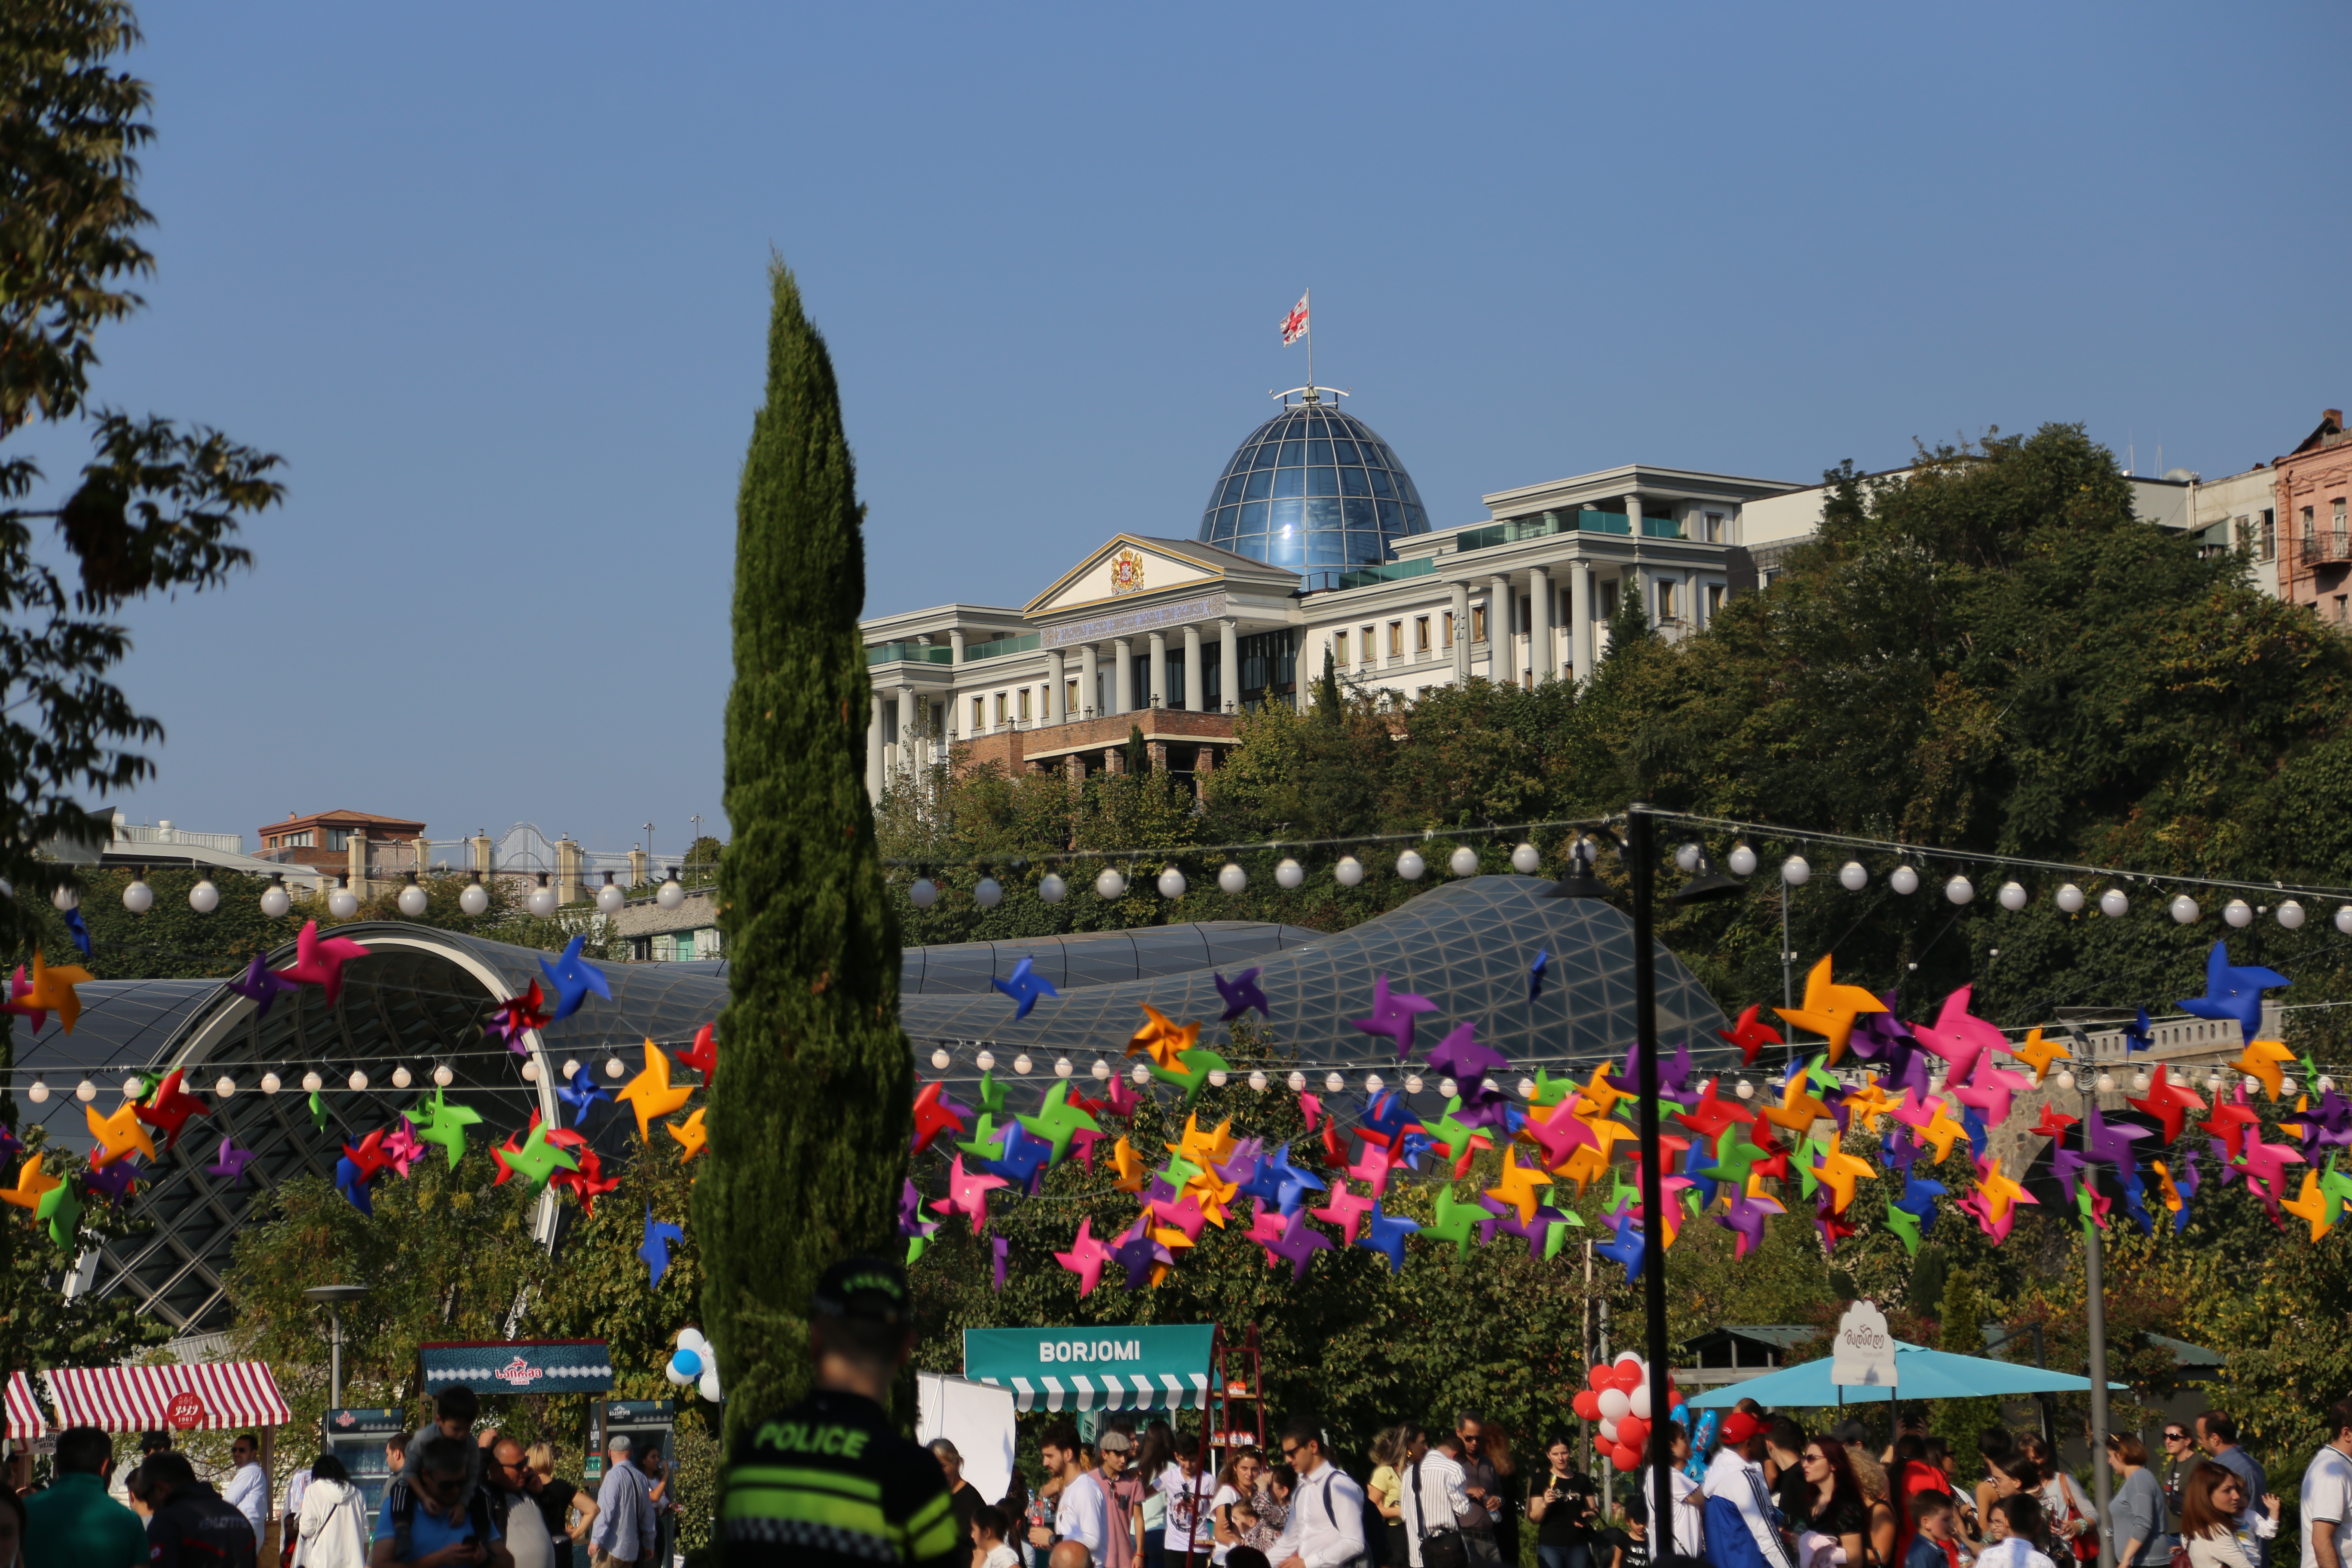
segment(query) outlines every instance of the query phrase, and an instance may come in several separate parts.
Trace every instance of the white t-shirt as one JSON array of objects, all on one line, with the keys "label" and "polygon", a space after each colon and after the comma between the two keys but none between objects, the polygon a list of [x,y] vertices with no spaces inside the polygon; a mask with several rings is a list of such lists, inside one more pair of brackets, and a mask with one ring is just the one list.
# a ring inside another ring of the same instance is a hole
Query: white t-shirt
[{"label": "white t-shirt", "polygon": [[1019,1557],[1011,1546],[1001,1542],[989,1550],[982,1561],[982,1568],[1018,1568]]},{"label": "white t-shirt", "polygon": [[[2315,1527],[2322,1521],[2333,1521],[2335,1546],[2339,1564],[2346,1562],[2347,1543],[2352,1543],[2352,1459],[2331,1445],[2320,1448],[2305,1471],[2300,1489],[2303,1568],[2320,1568],[2315,1544]],[[2250,1507],[2260,1500],[2249,1498]]]},{"label": "white t-shirt", "polygon": [[1083,1542],[1096,1562],[1102,1558],[1107,1534],[1107,1500],[1098,1474],[1085,1470],[1076,1480],[1066,1483],[1058,1500],[1054,1529],[1057,1538],[1074,1540]]},{"label": "white t-shirt", "polygon": [[[1213,1496],[1209,1515],[1213,1539],[1213,1527],[1217,1511],[1244,1500],[1241,1493],[1233,1486],[1220,1484]],[[1221,1564],[1226,1562],[1231,1547],[1221,1543],[1214,1546],[1211,1563]]]},{"label": "white t-shirt", "polygon": [[1163,1542],[1172,1543],[1181,1554],[1187,1521],[1191,1522],[1193,1542],[1202,1547],[1213,1547],[1214,1537],[1213,1506],[1217,1489],[1213,1477],[1205,1471],[1197,1475],[1188,1489],[1181,1465],[1170,1463],[1155,1483],[1167,1499]]}]

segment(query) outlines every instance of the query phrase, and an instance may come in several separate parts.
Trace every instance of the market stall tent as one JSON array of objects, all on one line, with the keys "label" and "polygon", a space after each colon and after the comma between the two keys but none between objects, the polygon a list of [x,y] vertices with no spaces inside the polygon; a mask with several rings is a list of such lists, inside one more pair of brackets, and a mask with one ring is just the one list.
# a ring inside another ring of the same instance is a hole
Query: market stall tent
[{"label": "market stall tent", "polygon": [[[2018,1363],[1947,1352],[1895,1341],[1896,1381],[1890,1386],[1837,1385],[1832,1382],[1832,1358],[1823,1358],[1713,1389],[1688,1401],[1696,1408],[1728,1408],[1749,1397],[1770,1408],[1881,1403],[1895,1399],[1923,1400],[2090,1391],[2092,1384],[2087,1378]],[[2110,1384],[2110,1388],[2124,1392],[2127,1385]]]}]

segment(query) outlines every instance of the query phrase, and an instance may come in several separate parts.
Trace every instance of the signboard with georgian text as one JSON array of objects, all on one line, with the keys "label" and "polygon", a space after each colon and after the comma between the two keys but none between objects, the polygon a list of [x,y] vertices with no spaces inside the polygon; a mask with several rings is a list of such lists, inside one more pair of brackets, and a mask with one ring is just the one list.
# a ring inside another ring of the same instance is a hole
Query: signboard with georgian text
[{"label": "signboard with georgian text", "polygon": [[1896,1384],[1895,1344],[1883,1314],[1874,1302],[1865,1300],[1853,1301],[1841,1321],[1832,1343],[1832,1384],[1844,1386],[1893,1387]]},{"label": "signboard with georgian text", "polygon": [[480,1396],[506,1394],[608,1393],[614,1382],[607,1342],[599,1340],[556,1341],[454,1342],[427,1342],[419,1346],[423,1386],[427,1393],[463,1384]]}]

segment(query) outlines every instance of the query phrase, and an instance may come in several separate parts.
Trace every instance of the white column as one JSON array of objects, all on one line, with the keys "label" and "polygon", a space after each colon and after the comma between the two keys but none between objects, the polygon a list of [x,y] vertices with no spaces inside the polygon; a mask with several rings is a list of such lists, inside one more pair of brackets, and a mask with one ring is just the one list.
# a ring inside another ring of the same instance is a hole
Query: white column
[{"label": "white column", "polygon": [[1465,583],[1456,582],[1451,584],[1451,604],[1454,618],[1454,631],[1452,653],[1454,679],[1457,684],[1466,684],[1470,678],[1469,628],[1468,622],[1468,588]]},{"label": "white column", "polygon": [[870,797],[878,802],[884,788],[885,773],[883,749],[883,727],[884,698],[877,692],[872,699],[867,741],[866,781]]},{"label": "white column", "polygon": [[1165,694],[1166,640],[1163,634],[1154,631],[1148,637],[1149,659],[1147,686],[1150,705],[1155,709],[1166,706]]},{"label": "white column", "polygon": [[1065,690],[1065,657],[1059,649],[1049,651],[1047,659],[1049,688],[1045,701],[1041,706],[1041,721],[1049,723],[1066,722],[1068,718]]},{"label": "white column", "polygon": [[1080,705],[1081,712],[1098,710],[1100,706],[1097,649],[1091,642],[1082,646]]},{"label": "white column", "polygon": [[1499,683],[1516,683],[1519,668],[1513,631],[1515,596],[1508,575],[1497,574],[1490,576],[1486,609],[1486,628],[1490,659],[1490,679]]},{"label": "white column", "polygon": [[1202,711],[1205,705],[1204,678],[1200,626],[1196,623],[1186,625],[1183,630],[1185,667],[1184,686],[1184,705],[1189,711]]},{"label": "white column", "polygon": [[1639,597],[1646,622],[1654,628],[1656,621],[1655,606],[1649,593],[1649,577],[1640,565],[1640,555],[1643,517],[1641,498],[1637,495],[1628,495],[1623,502],[1633,544],[1634,559],[1632,564],[1621,570],[1621,596],[1630,593]]},{"label": "white column", "polygon": [[1135,705],[1135,694],[1133,689],[1131,644],[1128,639],[1114,639],[1113,644],[1114,666],[1113,669],[1115,712],[1125,713],[1132,710]]},{"label": "white column", "polygon": [[965,660],[965,636],[961,628],[950,630],[950,639],[952,655],[952,664],[961,666]]},{"label": "white column", "polygon": [[1226,618],[1220,621],[1219,638],[1221,667],[1221,707],[1238,713],[1240,706],[1237,623],[1232,619]]},{"label": "white column", "polygon": [[910,685],[899,688],[898,718],[898,757],[901,764],[911,768],[916,763],[915,731],[915,694]]},{"label": "white column", "polygon": [[1572,677],[1580,680],[1590,679],[1596,663],[1592,619],[1593,572],[1591,561],[1580,559],[1573,562],[1570,588],[1570,652]]},{"label": "white column", "polygon": [[1529,569],[1529,620],[1528,630],[1530,651],[1529,666],[1532,682],[1538,684],[1553,677],[1553,648],[1551,603],[1552,584],[1546,569],[1538,567]]}]

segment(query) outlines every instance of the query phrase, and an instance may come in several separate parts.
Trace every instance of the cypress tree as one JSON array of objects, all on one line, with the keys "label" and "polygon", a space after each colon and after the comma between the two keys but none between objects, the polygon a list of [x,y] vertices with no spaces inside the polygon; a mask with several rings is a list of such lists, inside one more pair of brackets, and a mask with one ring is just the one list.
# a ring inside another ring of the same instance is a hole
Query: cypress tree
[{"label": "cypress tree", "polygon": [[733,631],[735,678],[726,710],[724,804],[734,836],[718,867],[719,921],[730,959],[730,999],[718,1025],[721,1063],[708,1117],[709,1163],[697,1184],[693,1212],[704,1266],[703,1327],[719,1352],[730,1436],[804,1394],[809,1380],[806,1308],[818,1275],[839,1257],[895,1251],[896,1208],[911,1129],[912,1059],[898,1019],[900,934],[887,900],[864,772],[871,690],[857,620],[865,593],[862,518],[830,354],[806,316],[793,274],[772,260],[766,400],[757,413],[740,484]]}]

